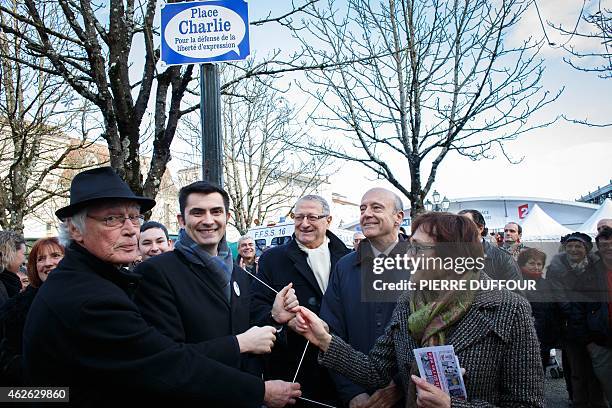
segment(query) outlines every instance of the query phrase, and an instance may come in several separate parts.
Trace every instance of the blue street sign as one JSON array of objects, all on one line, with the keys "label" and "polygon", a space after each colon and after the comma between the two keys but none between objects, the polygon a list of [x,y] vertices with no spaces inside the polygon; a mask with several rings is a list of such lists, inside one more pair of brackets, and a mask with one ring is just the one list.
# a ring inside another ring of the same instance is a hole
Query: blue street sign
[{"label": "blue street sign", "polygon": [[250,53],[249,34],[248,5],[246,1],[240,0],[212,0],[175,3],[169,3],[162,6],[161,11],[161,28],[162,36],[161,61],[167,65],[176,65],[241,60],[245,59]]}]

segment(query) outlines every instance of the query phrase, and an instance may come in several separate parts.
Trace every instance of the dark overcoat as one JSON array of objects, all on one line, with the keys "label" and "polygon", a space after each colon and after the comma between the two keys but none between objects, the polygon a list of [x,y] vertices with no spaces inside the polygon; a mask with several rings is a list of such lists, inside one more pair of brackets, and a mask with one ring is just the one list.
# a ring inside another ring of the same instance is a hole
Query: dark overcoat
[{"label": "dark overcoat", "polygon": [[66,249],[66,255],[38,292],[29,312],[24,331],[24,371],[31,385],[50,386],[70,386],[70,402],[75,406],[139,406],[138,402],[156,395],[164,397],[189,398],[197,400],[205,406],[231,406],[260,407],[263,401],[264,385],[261,379],[231,367],[235,360],[235,348],[212,342],[189,344],[178,343],[156,330],[145,321],[135,303],[131,300],[130,293],[136,285],[135,275],[98,259],[76,243]]},{"label": "dark overcoat", "polygon": [[[392,316],[396,301],[390,302],[375,301],[371,298],[366,301],[362,300],[362,285],[367,283],[369,279],[362,274],[372,275],[372,260],[374,256],[369,240],[365,239],[360,244],[357,250],[350,253],[344,257],[338,262],[331,275],[329,284],[323,299],[320,316],[329,326],[330,332],[340,337],[355,349],[364,353],[368,353],[375,343],[377,338],[384,334],[384,330]],[[367,389],[352,382],[336,372],[332,371],[331,375],[342,402],[347,406],[356,395],[363,393],[372,393],[377,389]],[[405,250],[405,246],[397,245],[389,255],[393,257]],[[405,241],[402,235],[399,241]],[[384,274],[391,274],[388,270]]]},{"label": "dark overcoat", "polygon": [[231,354],[224,357],[223,361],[232,361],[231,365],[237,368],[242,367],[238,344],[235,336],[249,329],[250,291],[250,281],[248,275],[239,267],[234,265],[231,281],[231,298],[228,302],[221,288],[204,267],[190,262],[178,251],[171,251],[151,258],[137,266],[135,272],[142,277],[134,298],[145,320],[161,332],[178,342],[195,343],[205,341],[210,341],[220,344],[220,350],[232,350]]},{"label": "dark overcoat", "polygon": [[495,246],[485,239],[482,240],[484,255],[484,271],[491,279],[498,280],[509,280],[522,281],[522,277],[519,266],[512,256],[507,252],[499,247]]},{"label": "dark overcoat", "polygon": [[577,282],[576,290],[588,301],[580,302],[573,302],[570,304],[569,321],[569,327],[575,339],[585,346],[592,342],[597,344],[602,347],[612,348],[612,327],[609,316],[610,299],[608,279],[608,269],[604,263],[603,259],[597,253],[592,266],[592,273],[586,274],[582,279]]},{"label": "dark overcoat", "polygon": [[22,360],[22,347],[23,331],[27,315],[38,289],[30,285],[21,292],[7,300],[0,308],[0,383],[7,385],[23,385]]},{"label": "dark overcoat", "polygon": [[[259,260],[258,278],[278,291],[292,282],[300,304],[319,314],[323,295],[312,270],[308,264],[306,253],[300,250],[294,238],[286,244],[271,248],[262,254]],[[264,374],[265,378],[292,381],[305,347],[306,340],[286,327],[282,332],[271,354],[267,360]],[[333,382],[327,370],[317,364],[317,348],[311,345],[307,351],[296,381],[300,383],[303,397],[333,405],[339,404]],[[276,294],[254,279],[252,291],[251,323],[259,325],[276,324],[271,317],[271,310]],[[340,258],[350,252],[338,237],[328,231],[329,245],[332,271]]]}]

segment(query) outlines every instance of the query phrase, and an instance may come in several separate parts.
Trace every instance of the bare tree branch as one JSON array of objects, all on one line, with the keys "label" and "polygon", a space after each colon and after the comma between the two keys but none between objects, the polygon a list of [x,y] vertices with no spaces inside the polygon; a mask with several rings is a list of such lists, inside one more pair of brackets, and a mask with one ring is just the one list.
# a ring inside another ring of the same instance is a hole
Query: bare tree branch
[{"label": "bare tree branch", "polygon": [[[295,108],[272,86],[270,78],[263,80],[252,78],[237,83],[229,89],[231,94],[236,96],[224,95],[223,104],[224,130],[224,186],[230,195],[233,215],[230,222],[243,234],[256,223],[261,223],[277,215],[287,215],[297,197],[314,191],[325,177],[325,171],[328,167],[328,160],[310,156],[302,149],[307,144],[306,132],[298,120],[299,110]],[[183,121],[187,128],[179,134],[195,150],[184,160],[194,171],[188,174],[199,179],[201,164],[201,137],[198,122]],[[223,70],[223,79],[230,82],[233,75],[241,75],[240,71],[226,66]],[[184,179],[183,184],[193,179]]]},{"label": "bare tree branch", "polygon": [[[402,2],[391,0],[376,4],[363,0],[351,0],[345,5],[334,0],[328,0],[305,9],[310,20],[295,26],[295,36],[302,44],[303,61],[308,66],[325,65],[325,70],[305,70],[307,81],[300,82],[300,87],[318,103],[310,119],[323,130],[335,136],[326,140],[311,140],[310,149],[317,154],[361,164],[388,181],[409,198],[413,217],[423,210],[423,201],[434,184],[439,167],[451,152],[476,160],[495,157],[496,152],[506,156],[503,143],[539,127],[547,126],[557,118],[539,123],[530,123],[530,116],[555,100],[561,91],[551,94],[541,88],[542,62],[536,58],[542,44],[531,39],[511,48],[505,40],[531,2],[527,0],[507,0],[496,3],[479,0],[467,2],[420,1]],[[343,64],[344,61],[357,61],[352,64]]]}]

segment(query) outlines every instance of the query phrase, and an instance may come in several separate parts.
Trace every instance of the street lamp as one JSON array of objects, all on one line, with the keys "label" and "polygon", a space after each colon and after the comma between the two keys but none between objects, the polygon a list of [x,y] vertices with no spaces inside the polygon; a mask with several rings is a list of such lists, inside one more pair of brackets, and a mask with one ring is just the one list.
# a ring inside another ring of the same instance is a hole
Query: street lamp
[{"label": "street lamp", "polygon": [[438,206],[440,203],[440,194],[436,191],[438,190],[434,190],[434,191],[432,195],[434,205]]},{"label": "street lamp", "polygon": [[450,200],[446,196],[440,201],[440,193],[435,190],[432,195],[433,203],[428,199],[424,202],[425,209],[428,211],[448,211],[450,204]]},{"label": "street lamp", "polygon": [[445,196],[443,200],[442,201],[441,205],[442,211],[448,211],[448,210],[450,206],[450,200]]},{"label": "street lamp", "polygon": [[433,206],[432,202],[428,199],[424,202],[424,205],[425,209],[429,212],[433,210]]}]

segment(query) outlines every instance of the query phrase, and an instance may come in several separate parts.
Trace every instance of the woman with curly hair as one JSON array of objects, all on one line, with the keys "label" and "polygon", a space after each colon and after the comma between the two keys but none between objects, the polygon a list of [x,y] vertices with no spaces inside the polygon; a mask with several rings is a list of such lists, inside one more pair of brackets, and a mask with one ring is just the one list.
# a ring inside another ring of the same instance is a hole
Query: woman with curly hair
[{"label": "woman with curly hair", "polygon": [[24,290],[8,300],[0,309],[0,383],[7,385],[23,385],[21,363],[23,330],[28,312],[40,286],[44,283],[48,275],[57,265],[64,256],[64,248],[56,237],[41,239],[35,242],[28,256],[27,269],[29,284]]},{"label": "woman with curly hair", "polygon": [[536,331],[540,345],[543,367],[546,367],[550,359],[550,350],[558,345],[561,333],[559,325],[560,313],[553,300],[549,281],[544,278],[544,268],[547,256],[544,252],[536,248],[527,248],[519,254],[517,261],[523,277],[526,280],[530,280],[535,282],[535,290],[525,291],[525,295],[531,306],[535,324]]}]

